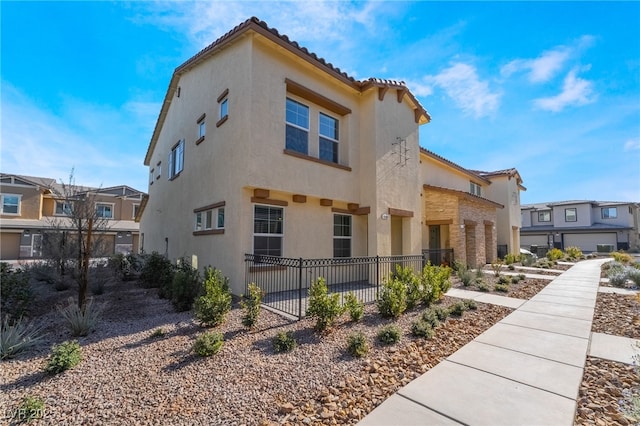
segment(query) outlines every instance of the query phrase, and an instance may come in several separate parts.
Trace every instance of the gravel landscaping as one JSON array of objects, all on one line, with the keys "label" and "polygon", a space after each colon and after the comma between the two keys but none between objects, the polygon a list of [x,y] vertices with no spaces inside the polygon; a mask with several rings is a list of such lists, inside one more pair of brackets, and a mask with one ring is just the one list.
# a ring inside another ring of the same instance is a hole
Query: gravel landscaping
[{"label": "gravel landscaping", "polygon": [[[313,329],[313,320],[307,319],[293,323],[263,308],[256,329],[248,331],[241,324],[242,311],[235,304],[224,325],[215,329],[224,334],[225,342],[221,351],[212,357],[199,358],[190,351],[195,339],[206,330],[194,322],[192,313],[175,313],[170,303],[157,297],[155,290],[140,289],[131,283],[111,283],[95,301],[106,304],[102,320],[94,332],[79,340],[84,357],[77,367],[53,377],[44,374],[43,370],[52,345],[72,338],[53,306],[73,294],[73,289],[57,292],[47,284],[39,284],[36,307],[42,314],[38,320],[47,332],[45,340],[31,351],[0,363],[0,406],[5,407],[3,424],[8,424],[10,415],[27,395],[41,397],[46,403],[45,416],[33,424],[354,424],[397,390],[435,365],[512,311],[508,308],[478,303],[478,309],[465,312],[461,318],[451,317],[437,329],[434,339],[413,338],[410,333],[411,325],[422,314],[422,309],[411,310],[395,322],[402,330],[402,340],[395,345],[385,346],[377,342],[376,336],[381,327],[394,321],[381,318],[372,304],[366,307],[363,322],[351,323],[346,314],[331,333],[320,336]],[[618,366],[589,359],[583,385],[584,389],[621,389],[620,380],[632,387],[639,385],[628,366]],[[594,321],[594,332],[606,326],[611,330],[631,330],[634,326],[621,306],[638,309],[623,296],[607,295],[598,304],[608,303]],[[576,424],[591,424],[588,409],[611,406],[601,392],[581,392]],[[364,332],[371,347],[366,357],[356,359],[346,353],[347,336],[356,331]],[[271,341],[280,331],[292,331],[298,347],[290,353],[275,354]],[[518,285],[530,292],[539,291],[549,280],[528,280]],[[612,414],[605,424],[625,424]],[[446,296],[441,303],[447,306],[458,301]],[[515,297],[526,298],[514,288]],[[627,372],[629,379],[621,379],[623,370]],[[612,390],[607,397],[618,393]]]}]

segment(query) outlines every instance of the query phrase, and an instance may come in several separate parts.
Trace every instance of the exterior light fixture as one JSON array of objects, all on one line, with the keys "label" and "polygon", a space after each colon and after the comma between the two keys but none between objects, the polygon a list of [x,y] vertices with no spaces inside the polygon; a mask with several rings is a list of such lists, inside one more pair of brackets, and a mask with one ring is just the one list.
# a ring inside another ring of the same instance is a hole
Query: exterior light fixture
[{"label": "exterior light fixture", "polygon": [[389,215],[388,213],[384,213],[381,215],[381,219],[383,220],[387,220],[389,219]]}]

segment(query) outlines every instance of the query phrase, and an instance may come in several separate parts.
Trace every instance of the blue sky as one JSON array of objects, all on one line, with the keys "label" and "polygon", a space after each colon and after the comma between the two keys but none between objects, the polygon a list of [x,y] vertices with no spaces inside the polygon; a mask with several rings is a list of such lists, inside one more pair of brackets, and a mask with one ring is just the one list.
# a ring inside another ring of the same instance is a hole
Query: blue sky
[{"label": "blue sky", "polygon": [[171,2],[4,2],[0,2],[1,26],[1,171],[66,180],[73,167],[77,183],[107,187],[123,183],[146,192],[148,171],[142,162],[173,70],[192,55],[252,15],[259,18],[359,80],[374,77],[403,80],[432,116],[432,123],[420,127],[420,145],[464,167],[490,171],[516,167],[528,190],[522,193],[522,204],[579,199],[640,202],[640,2],[329,2]]}]

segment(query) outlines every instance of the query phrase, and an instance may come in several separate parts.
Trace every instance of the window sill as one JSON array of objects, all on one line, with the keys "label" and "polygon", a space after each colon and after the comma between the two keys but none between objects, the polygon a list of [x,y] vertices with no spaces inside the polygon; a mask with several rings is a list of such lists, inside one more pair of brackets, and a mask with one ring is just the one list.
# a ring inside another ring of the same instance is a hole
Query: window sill
[{"label": "window sill", "polygon": [[284,154],[292,156],[298,158],[314,162],[336,168],[347,171],[352,171],[351,167],[323,160],[313,157],[288,149],[284,149],[283,152]]},{"label": "window sill", "polygon": [[194,231],[193,234],[194,236],[207,235],[217,235],[224,234],[224,229],[212,229],[208,230]]},{"label": "window sill", "polygon": [[195,143],[197,145],[198,145],[204,141],[205,140],[205,136],[202,136],[196,140]]},{"label": "window sill", "polygon": [[180,172],[175,175],[170,177],[169,180],[170,181],[172,181],[178,178],[181,174],[181,172]]},{"label": "window sill", "polygon": [[216,127],[220,127],[223,124],[228,120],[228,115],[226,115],[220,119],[216,124]]}]

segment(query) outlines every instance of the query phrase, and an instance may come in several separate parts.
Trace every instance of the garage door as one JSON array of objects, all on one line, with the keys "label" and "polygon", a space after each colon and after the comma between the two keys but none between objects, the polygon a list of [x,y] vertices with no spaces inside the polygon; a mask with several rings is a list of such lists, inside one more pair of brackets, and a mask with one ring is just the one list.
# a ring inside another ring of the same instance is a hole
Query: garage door
[{"label": "garage door", "polygon": [[563,238],[564,248],[575,246],[580,248],[584,252],[595,252],[598,244],[609,244],[613,245],[615,251],[617,247],[617,242],[616,233],[595,233],[593,234],[564,234]]},{"label": "garage door", "polygon": [[531,245],[542,246],[547,246],[548,242],[548,238],[546,234],[542,235],[521,235],[520,240],[520,244],[522,248],[528,249]]}]

